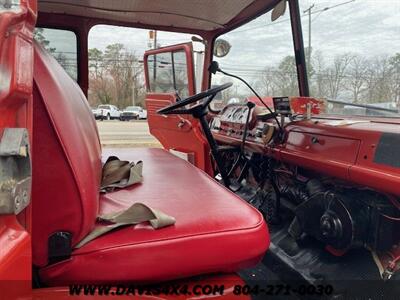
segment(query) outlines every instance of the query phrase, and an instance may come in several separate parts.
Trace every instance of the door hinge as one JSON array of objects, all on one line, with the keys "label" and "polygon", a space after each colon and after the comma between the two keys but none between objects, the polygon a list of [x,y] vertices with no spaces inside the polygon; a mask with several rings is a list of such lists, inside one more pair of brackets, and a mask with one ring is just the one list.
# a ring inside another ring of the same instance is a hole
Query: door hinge
[{"label": "door hinge", "polygon": [[5,128],[0,143],[0,215],[7,214],[18,214],[29,205],[31,194],[31,165],[29,141],[27,128]]}]

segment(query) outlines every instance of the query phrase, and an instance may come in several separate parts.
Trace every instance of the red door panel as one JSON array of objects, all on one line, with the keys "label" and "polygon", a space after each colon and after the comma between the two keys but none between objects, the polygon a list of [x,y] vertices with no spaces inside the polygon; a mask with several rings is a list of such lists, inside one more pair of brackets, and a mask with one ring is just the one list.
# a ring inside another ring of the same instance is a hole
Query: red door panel
[{"label": "red door panel", "polygon": [[[148,121],[151,134],[158,139],[165,149],[172,149],[190,154],[193,154],[194,159],[193,163],[198,167],[204,170],[211,175],[213,173],[209,156],[209,147],[203,135],[198,121],[187,115],[161,115],[157,114],[157,110],[176,102],[177,98],[174,89],[176,87],[175,78],[170,78],[170,83],[174,84],[167,93],[159,93],[154,87],[156,68],[165,68],[168,64],[172,65],[172,69],[175,70],[175,63],[172,59],[170,63],[158,59],[158,66],[155,62],[154,55],[158,55],[163,54],[165,58],[169,53],[184,52],[186,56],[186,79],[188,96],[193,95],[195,90],[193,51],[191,43],[185,43],[148,51],[144,54],[144,62],[147,93],[146,98],[146,105],[148,113]],[[183,63],[177,63],[176,69],[182,68]],[[172,71],[170,76],[175,76],[176,71]],[[149,57],[154,60],[149,65]],[[149,67],[154,69],[149,70]]]},{"label": "red door panel", "polygon": [[[5,128],[25,128],[29,131],[30,140],[32,140],[32,106],[33,58],[32,35],[36,17],[36,0],[21,0],[19,4],[14,4],[11,8],[1,11],[0,16],[0,140]],[[14,299],[17,295],[28,294],[31,288],[31,259],[30,228],[30,206],[17,215],[11,214],[0,214],[0,299]]]},{"label": "red door panel", "polygon": [[172,103],[176,102],[175,96],[170,94],[148,94],[146,98],[146,103],[148,114],[148,120],[151,134],[158,139],[165,149],[171,149],[195,155],[194,156],[194,164],[201,169],[205,170],[212,176],[209,159],[205,155],[209,152],[208,145],[202,134],[198,121],[186,115],[169,115],[167,116],[158,114],[156,111]]}]

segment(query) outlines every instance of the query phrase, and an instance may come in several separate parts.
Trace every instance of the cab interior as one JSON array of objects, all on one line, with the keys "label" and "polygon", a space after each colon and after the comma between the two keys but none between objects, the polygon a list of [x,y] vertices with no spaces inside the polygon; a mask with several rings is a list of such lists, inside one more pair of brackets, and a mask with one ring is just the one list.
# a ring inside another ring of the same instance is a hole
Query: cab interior
[{"label": "cab interior", "polygon": [[[237,273],[245,280],[251,277],[265,281],[274,267],[279,268],[279,280],[313,283],[323,280],[337,280],[339,269],[346,278],[376,280],[397,270],[399,235],[399,151],[395,151],[400,143],[398,120],[353,122],[351,118],[324,117],[318,115],[323,102],[310,97],[298,1],[257,0],[231,1],[153,1],[135,0],[129,1],[21,0],[17,18],[11,14],[8,28],[13,28],[12,39],[3,41],[2,52],[14,58],[14,88],[0,94],[0,106],[6,117],[0,121],[1,128],[27,128],[31,162],[31,203],[17,216],[16,223],[22,240],[31,239],[31,264],[25,270],[32,268],[32,278],[38,295],[77,283],[107,284],[130,283],[150,284],[183,279]],[[203,74],[196,92],[190,43],[146,51],[144,59],[147,93],[146,100],[150,130],[165,149],[102,149],[96,123],[86,99],[88,92],[88,35],[91,28],[99,24],[122,26],[187,33],[200,36],[205,47]],[[282,10],[283,2],[289,11],[300,98],[281,97],[250,104],[229,104],[219,111],[210,110],[209,105],[217,93],[230,88],[230,83],[211,88],[211,73],[222,70],[213,61],[213,46],[218,37],[273,9]],[[127,209],[135,201],[163,211],[177,219],[174,225],[156,230],[146,223],[116,229],[77,249],[75,247],[96,225],[98,215]],[[187,59],[190,85],[186,99],[179,99],[174,92],[163,93],[151,90],[149,60],[153,55],[183,50]],[[76,34],[78,43],[78,74],[76,83],[43,46],[31,39],[34,27],[72,30]],[[143,161],[143,181],[136,185],[104,194],[99,192],[103,165],[110,155],[134,162]],[[192,155],[189,162],[175,156],[168,151],[175,150]],[[297,105],[302,116],[294,120],[291,111]],[[384,268],[380,274],[371,252]],[[344,121],[348,126],[334,125]]]}]

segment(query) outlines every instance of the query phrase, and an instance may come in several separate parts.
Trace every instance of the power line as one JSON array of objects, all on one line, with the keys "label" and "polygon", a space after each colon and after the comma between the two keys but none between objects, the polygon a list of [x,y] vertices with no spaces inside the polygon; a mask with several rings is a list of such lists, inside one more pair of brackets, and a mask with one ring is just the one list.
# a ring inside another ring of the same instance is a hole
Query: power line
[{"label": "power line", "polygon": [[316,18],[312,19],[311,23],[314,23],[321,14],[321,13],[325,11],[321,10],[315,17]]},{"label": "power line", "polygon": [[328,7],[326,7],[322,9],[315,11],[315,13],[329,10],[330,9],[337,8],[337,7],[352,3],[353,2],[357,1],[355,0],[351,0],[349,1],[344,2]]},{"label": "power line", "polygon": [[[287,18],[282,20],[273,22],[274,23],[265,24],[237,31],[236,30],[226,33],[229,34],[234,34],[251,30],[270,26],[275,25],[286,22],[290,21],[290,18]],[[321,9],[313,11],[311,14],[312,15],[317,13],[321,13],[328,10],[333,9],[340,6],[348,4],[352,2],[354,2],[357,0],[352,0],[345,2],[335,5]],[[300,16],[302,18],[308,15],[309,14],[304,14]]]}]

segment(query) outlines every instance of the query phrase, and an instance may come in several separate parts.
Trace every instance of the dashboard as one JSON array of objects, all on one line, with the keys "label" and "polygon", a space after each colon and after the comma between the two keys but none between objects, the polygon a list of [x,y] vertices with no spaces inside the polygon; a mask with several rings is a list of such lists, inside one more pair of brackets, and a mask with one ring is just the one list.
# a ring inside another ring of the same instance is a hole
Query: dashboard
[{"label": "dashboard", "polygon": [[[245,146],[246,151],[271,156],[275,159],[324,174],[369,187],[391,194],[400,195],[400,132],[400,124],[389,121],[374,121],[363,119],[344,119],[323,117],[315,114],[308,118],[301,117],[294,119],[281,114],[277,110],[278,118],[284,121],[283,132],[280,132],[276,119],[263,117],[268,113],[265,108],[257,105],[250,113]],[[210,125],[212,134],[219,144],[241,147],[248,112],[248,106],[240,104],[232,104],[226,106],[221,112],[212,119]],[[278,102],[282,105],[282,101]]]},{"label": "dashboard", "polygon": [[225,112],[221,114],[221,121],[226,122],[241,124],[245,124],[246,120],[246,116],[248,112],[248,107],[243,105],[233,105],[225,107],[224,111]]},{"label": "dashboard", "polygon": [[[246,125],[247,116],[249,112],[249,108],[245,105],[234,104],[232,105],[228,105],[211,121],[211,130],[217,140],[221,140],[235,144],[240,143],[242,140]],[[268,129],[275,130],[274,125],[266,122],[259,122],[257,119],[258,115],[266,114],[266,109],[256,107],[251,110],[249,120],[247,136],[246,140],[249,142],[256,142],[265,145],[267,141],[265,138],[269,133],[272,138],[272,133],[267,131]],[[228,140],[223,138],[228,136]]]}]

